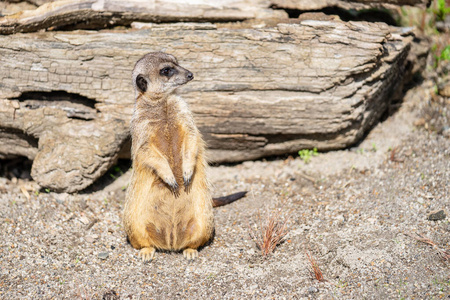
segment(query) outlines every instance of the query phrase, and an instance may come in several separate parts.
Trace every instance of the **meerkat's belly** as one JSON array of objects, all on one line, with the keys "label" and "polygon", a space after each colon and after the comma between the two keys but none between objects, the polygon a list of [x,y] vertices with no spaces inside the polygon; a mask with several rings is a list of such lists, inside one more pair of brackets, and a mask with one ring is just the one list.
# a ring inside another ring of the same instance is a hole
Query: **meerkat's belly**
[{"label": "meerkat's belly", "polygon": [[130,240],[135,248],[140,248],[149,244],[159,249],[172,250],[181,250],[198,241],[199,244],[203,244],[210,238],[212,231],[212,213],[211,200],[209,194],[204,192],[206,188],[199,186],[199,182],[194,180],[188,193],[181,187],[178,195],[176,195],[165,186],[159,179],[149,172],[138,173],[137,171],[133,176],[136,181],[134,181],[132,205],[128,211],[134,211],[134,217],[130,236]]},{"label": "meerkat's belly", "polygon": [[157,248],[177,250],[182,248],[184,241],[188,235],[195,233],[196,222],[194,216],[187,207],[192,201],[189,196],[183,193],[176,197],[165,188],[153,188],[153,192],[148,195],[147,201],[152,204],[147,207],[145,229],[149,237],[154,243]]}]

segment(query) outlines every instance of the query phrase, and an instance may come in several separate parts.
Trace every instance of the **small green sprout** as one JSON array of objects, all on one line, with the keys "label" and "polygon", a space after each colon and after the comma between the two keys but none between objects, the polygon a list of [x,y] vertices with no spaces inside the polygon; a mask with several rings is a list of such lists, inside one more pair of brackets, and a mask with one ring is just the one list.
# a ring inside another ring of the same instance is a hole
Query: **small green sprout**
[{"label": "small green sprout", "polygon": [[300,157],[306,164],[310,162],[312,156],[318,156],[318,152],[317,148],[313,148],[313,150],[305,149],[299,151],[298,153]]},{"label": "small green sprout", "polygon": [[376,144],[373,142],[372,145],[372,152],[376,152],[377,150]]}]

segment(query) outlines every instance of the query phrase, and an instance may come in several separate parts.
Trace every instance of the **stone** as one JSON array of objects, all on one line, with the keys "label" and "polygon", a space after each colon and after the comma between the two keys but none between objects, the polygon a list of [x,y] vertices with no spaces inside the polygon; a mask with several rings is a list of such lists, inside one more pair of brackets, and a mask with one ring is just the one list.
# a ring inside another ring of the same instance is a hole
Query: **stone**
[{"label": "stone", "polygon": [[444,220],[446,217],[445,211],[443,210],[438,210],[433,212],[428,215],[427,219],[431,221],[435,221]]},{"label": "stone", "polygon": [[102,252],[98,254],[98,258],[102,259],[103,260],[107,259],[109,256],[109,252]]}]

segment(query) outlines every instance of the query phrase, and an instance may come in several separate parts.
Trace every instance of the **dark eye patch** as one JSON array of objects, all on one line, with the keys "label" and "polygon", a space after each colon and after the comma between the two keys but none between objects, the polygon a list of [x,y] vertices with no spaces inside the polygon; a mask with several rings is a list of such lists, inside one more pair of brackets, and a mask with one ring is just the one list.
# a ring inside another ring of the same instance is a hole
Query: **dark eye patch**
[{"label": "dark eye patch", "polygon": [[160,70],[160,75],[163,76],[169,77],[169,78],[173,76],[176,72],[176,70],[172,67],[164,67],[164,68]]},{"label": "dark eye patch", "polygon": [[142,75],[138,75],[136,79],[136,84],[139,90],[144,93],[147,89],[147,81]]}]

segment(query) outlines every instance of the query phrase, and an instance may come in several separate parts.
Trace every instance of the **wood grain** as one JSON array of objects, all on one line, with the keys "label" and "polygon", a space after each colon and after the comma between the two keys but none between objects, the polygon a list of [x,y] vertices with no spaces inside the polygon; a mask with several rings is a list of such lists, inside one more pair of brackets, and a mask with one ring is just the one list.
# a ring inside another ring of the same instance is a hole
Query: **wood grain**
[{"label": "wood grain", "polygon": [[[357,142],[383,114],[391,101],[391,96],[401,88],[411,40],[391,32],[389,27],[381,23],[326,21],[309,20],[296,24],[279,24],[275,28],[255,29],[217,29],[212,25],[197,29],[190,24],[183,26],[160,25],[148,30],[104,31],[46,32],[0,36],[0,153],[0,157],[26,156],[33,160],[32,176],[40,184],[53,190],[72,192],[85,188],[106,171],[116,160],[120,151],[127,153],[128,128],[133,108],[134,94],[130,80],[132,67],[142,55],[152,51],[165,51],[177,56],[181,65],[194,73],[195,79],[178,92],[187,100],[196,118],[197,125],[207,141],[209,158],[217,162],[230,162],[295,152],[301,149],[316,147],[322,150],[345,148]],[[18,145],[8,143],[15,138]]]},{"label": "wood grain", "polygon": [[213,22],[236,21],[258,18],[287,18],[287,12],[269,9],[270,2],[263,0],[215,0],[190,2],[182,0],[173,0],[169,1],[159,0],[130,0],[126,1],[114,0],[59,0],[45,3],[34,10],[28,10],[0,18],[0,34],[11,34],[21,32],[33,32],[43,29],[47,30],[68,27],[72,28],[99,29],[120,25],[127,26],[135,21],[163,23],[168,22],[203,22],[208,21]]},{"label": "wood grain", "polygon": [[313,1],[305,0],[271,0],[271,2],[275,7],[287,9],[294,9],[302,11],[319,10],[328,7],[337,7],[345,9],[357,9],[380,8],[391,8],[405,5],[409,6],[413,6],[417,7],[424,8],[428,7],[432,0],[317,0]]}]

